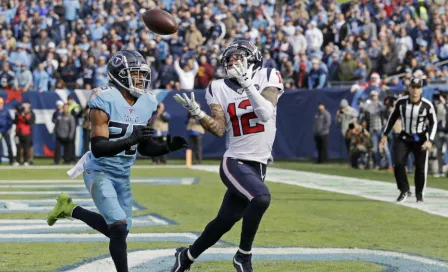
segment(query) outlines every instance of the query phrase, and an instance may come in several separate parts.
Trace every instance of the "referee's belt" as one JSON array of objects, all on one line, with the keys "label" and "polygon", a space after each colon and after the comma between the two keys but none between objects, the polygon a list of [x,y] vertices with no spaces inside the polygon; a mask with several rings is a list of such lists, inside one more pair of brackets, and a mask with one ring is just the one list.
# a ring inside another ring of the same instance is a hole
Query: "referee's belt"
[{"label": "referee's belt", "polygon": [[399,138],[407,142],[414,142],[416,143],[421,142],[425,142],[427,139],[426,133],[416,134],[409,134],[404,131],[403,131],[399,134]]}]

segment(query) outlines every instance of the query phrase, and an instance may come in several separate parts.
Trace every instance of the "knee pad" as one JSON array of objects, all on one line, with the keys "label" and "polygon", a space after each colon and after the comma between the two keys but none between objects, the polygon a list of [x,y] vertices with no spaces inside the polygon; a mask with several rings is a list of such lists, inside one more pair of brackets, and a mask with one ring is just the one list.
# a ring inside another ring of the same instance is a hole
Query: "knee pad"
[{"label": "knee pad", "polygon": [[259,195],[252,199],[250,205],[252,206],[258,210],[263,211],[263,212],[267,210],[270,205],[271,197],[270,195]]}]

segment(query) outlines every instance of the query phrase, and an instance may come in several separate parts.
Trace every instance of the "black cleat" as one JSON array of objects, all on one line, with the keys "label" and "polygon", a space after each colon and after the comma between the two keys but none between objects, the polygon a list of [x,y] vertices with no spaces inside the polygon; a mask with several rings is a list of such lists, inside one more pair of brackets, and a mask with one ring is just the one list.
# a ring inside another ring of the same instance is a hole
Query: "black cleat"
[{"label": "black cleat", "polygon": [[238,250],[233,259],[233,264],[237,272],[253,272],[251,260],[252,256],[252,254],[244,254],[239,252]]},{"label": "black cleat", "polygon": [[423,196],[421,195],[417,195],[416,197],[417,201],[415,202],[419,203],[423,203],[424,201]]},{"label": "black cleat", "polygon": [[184,247],[180,247],[176,249],[175,258],[175,263],[172,269],[171,268],[171,272],[180,272],[189,271],[190,269],[190,267],[193,262],[188,258],[187,254],[188,248]]},{"label": "black cleat", "polygon": [[400,203],[404,202],[407,198],[408,197],[412,195],[413,194],[409,191],[405,192],[401,192],[399,196],[396,201],[396,202]]}]

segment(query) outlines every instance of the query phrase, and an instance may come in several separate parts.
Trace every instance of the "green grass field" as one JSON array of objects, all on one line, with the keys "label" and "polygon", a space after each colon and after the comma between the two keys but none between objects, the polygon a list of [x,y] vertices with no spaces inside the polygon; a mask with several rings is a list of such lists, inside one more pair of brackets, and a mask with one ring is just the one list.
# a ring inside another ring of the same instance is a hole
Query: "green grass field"
[{"label": "green grass field", "polygon": [[[296,186],[268,182],[272,196],[271,205],[262,222],[254,246],[259,247],[319,247],[380,249],[420,255],[444,260],[448,260],[448,251],[445,237],[448,232],[448,224],[445,218],[402,206],[353,196],[303,188]],[[187,169],[133,169],[131,175],[141,177],[199,177],[201,182],[191,185],[151,185],[133,184],[134,200],[149,209],[134,212],[134,217],[147,214],[154,213],[175,221],[178,225],[160,226],[134,227],[131,233],[142,233],[201,232],[205,226],[216,214],[221,203],[225,188],[217,174]],[[108,243],[88,242],[56,243],[0,243],[0,271],[54,271],[95,257],[108,255]],[[255,271],[271,272],[284,271],[382,271],[386,269],[381,265],[359,261],[265,261],[254,261]],[[275,162],[274,167],[393,182],[393,175],[381,172],[353,170],[337,164],[321,165],[293,162]],[[28,169],[20,168],[7,170],[0,168],[0,180],[67,179],[64,169]],[[192,271],[233,271],[232,262],[217,261],[215,262],[199,262],[192,267]],[[166,242],[128,242],[129,251],[156,248],[173,248],[186,243]],[[27,212],[29,213],[0,213],[0,219],[45,219],[45,213]],[[241,227],[240,222],[221,239],[226,242],[238,245]],[[428,187],[448,189],[448,178],[435,179],[429,178]],[[1,195],[1,199],[47,199],[55,196],[19,195]],[[18,191],[6,187],[3,191]],[[138,164],[148,164],[147,161],[138,161]],[[37,162],[46,165],[47,160]],[[33,189],[19,189],[24,192]],[[211,165],[218,161],[209,161]],[[94,233],[93,230],[82,233]],[[81,179],[78,184],[83,184]]]}]

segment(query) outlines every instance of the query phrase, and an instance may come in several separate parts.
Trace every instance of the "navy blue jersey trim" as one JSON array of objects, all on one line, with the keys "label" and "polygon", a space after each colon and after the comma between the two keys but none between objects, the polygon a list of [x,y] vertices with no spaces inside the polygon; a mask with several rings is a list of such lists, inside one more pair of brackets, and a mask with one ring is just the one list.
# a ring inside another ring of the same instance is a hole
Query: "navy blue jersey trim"
[{"label": "navy blue jersey trim", "polygon": [[269,83],[270,76],[272,69],[273,68],[267,68],[267,80]]}]

